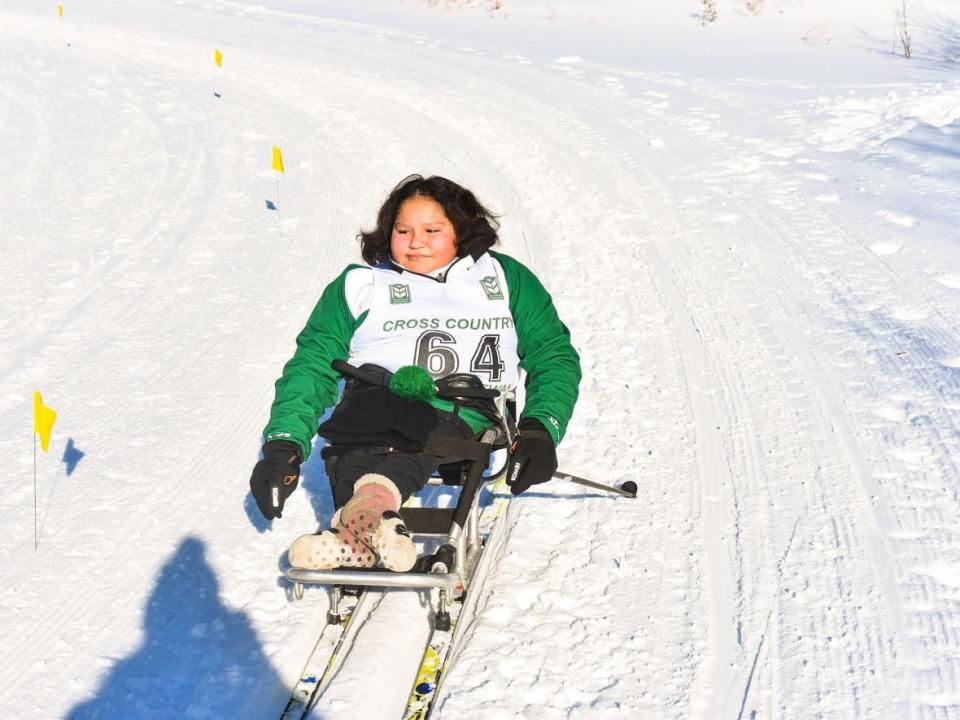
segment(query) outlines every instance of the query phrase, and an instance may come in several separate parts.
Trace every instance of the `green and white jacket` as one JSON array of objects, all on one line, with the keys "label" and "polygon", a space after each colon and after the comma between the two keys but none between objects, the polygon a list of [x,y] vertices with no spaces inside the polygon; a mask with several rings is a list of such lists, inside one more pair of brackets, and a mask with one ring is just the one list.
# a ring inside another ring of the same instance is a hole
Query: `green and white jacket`
[{"label": "green and white jacket", "polygon": [[[511,392],[519,385],[521,368],[526,373],[525,398],[521,417],[537,418],[548,430],[557,444],[562,439],[576,402],[581,374],[579,358],[545,288],[528,268],[505,254],[489,251],[475,259],[469,256],[457,259],[438,277],[420,275],[388,262],[376,266],[350,265],[326,287],[297,341],[297,349],[276,384],[276,394],[264,435],[266,440],[286,439],[298,443],[307,459],[320,416],[339,399],[339,377],[330,365],[334,359],[345,359],[356,366],[370,361],[393,372],[403,365],[416,364],[426,368],[435,378],[461,371],[475,374],[489,387]],[[477,412],[461,407],[460,416],[477,432],[488,426],[489,421]],[[451,410],[450,402],[438,400],[433,403],[440,409]]]}]

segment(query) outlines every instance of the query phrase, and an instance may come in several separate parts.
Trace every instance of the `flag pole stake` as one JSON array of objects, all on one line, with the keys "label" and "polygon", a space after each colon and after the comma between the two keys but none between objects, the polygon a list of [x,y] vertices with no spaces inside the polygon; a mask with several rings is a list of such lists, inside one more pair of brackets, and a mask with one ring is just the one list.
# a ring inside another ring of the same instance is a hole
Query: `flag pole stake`
[{"label": "flag pole stake", "polygon": [[37,504],[37,472],[36,433],[33,433],[33,459],[34,481],[34,529],[35,549],[35,553],[38,547],[38,538],[37,517],[38,513]]}]

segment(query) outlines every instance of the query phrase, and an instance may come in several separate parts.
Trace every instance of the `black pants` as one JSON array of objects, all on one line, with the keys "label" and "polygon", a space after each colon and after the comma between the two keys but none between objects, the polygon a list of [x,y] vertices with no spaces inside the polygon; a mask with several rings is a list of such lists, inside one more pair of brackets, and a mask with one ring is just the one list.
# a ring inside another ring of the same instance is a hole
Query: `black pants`
[{"label": "black pants", "polygon": [[[353,495],[356,482],[365,474],[376,473],[386,476],[396,485],[404,501],[424,487],[430,477],[444,461],[442,457],[425,453],[406,453],[400,452],[371,454],[362,452],[354,453],[349,452],[326,459],[325,467],[331,486],[335,509],[343,507]],[[437,436],[464,439],[470,436],[463,421],[441,412],[440,422],[432,432]]]}]

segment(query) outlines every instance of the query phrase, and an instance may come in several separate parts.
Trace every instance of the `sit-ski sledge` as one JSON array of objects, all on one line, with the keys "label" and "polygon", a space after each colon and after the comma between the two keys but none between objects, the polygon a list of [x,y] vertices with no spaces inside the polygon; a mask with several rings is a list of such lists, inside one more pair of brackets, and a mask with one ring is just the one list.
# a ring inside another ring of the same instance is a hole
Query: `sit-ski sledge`
[{"label": "sit-ski sledge", "polygon": [[[437,396],[483,413],[493,424],[476,439],[458,439],[430,436],[424,451],[444,457],[439,478],[430,478],[430,484],[461,486],[454,508],[424,507],[401,507],[399,512],[414,541],[439,544],[434,551],[421,556],[410,571],[396,572],[380,568],[345,568],[318,570],[290,567],[285,571],[296,598],[301,599],[306,585],[330,586],[331,602],[325,627],[282,716],[282,720],[305,719],[339,667],[361,625],[387,589],[427,590],[433,594],[431,631],[403,718],[407,720],[423,720],[429,716],[447,665],[473,609],[474,582],[486,551],[500,527],[496,522],[511,496],[506,492],[495,492],[493,503],[482,504],[484,486],[506,491],[504,479],[508,464],[508,453],[515,431],[515,398],[484,387],[478,377],[460,373],[437,380]],[[637,486],[630,480],[617,487],[556,471],[554,477],[625,497],[636,498]],[[383,375],[336,360],[332,366],[349,381],[385,384]]]},{"label": "sit-ski sledge", "polygon": [[[358,628],[384,589],[405,589],[432,592],[432,631],[404,718],[427,718],[453,642],[457,618],[480,562],[489,528],[481,528],[481,501],[483,486],[501,483],[507,467],[507,453],[513,434],[514,398],[484,387],[478,377],[459,373],[437,382],[437,397],[481,411],[493,424],[476,439],[464,439],[430,436],[424,451],[444,457],[439,478],[430,478],[430,485],[461,486],[456,503],[452,508],[426,507],[401,507],[399,512],[413,540],[437,548],[421,557],[410,571],[396,572],[382,568],[286,569],[286,577],[292,584],[294,598],[301,599],[307,585],[329,586],[332,600],[327,616],[327,625],[282,716],[284,720],[306,717],[340,664]],[[351,382],[383,383],[382,376],[337,360],[332,366]],[[498,508],[486,508],[483,525],[491,525],[509,496],[503,493]],[[488,473],[492,463],[500,467]]]}]

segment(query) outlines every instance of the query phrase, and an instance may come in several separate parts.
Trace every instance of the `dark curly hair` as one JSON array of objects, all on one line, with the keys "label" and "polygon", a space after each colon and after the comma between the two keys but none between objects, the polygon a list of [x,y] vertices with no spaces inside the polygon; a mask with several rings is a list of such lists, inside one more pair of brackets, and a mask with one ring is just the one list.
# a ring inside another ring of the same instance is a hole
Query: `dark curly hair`
[{"label": "dark curly hair", "polygon": [[376,225],[372,230],[359,232],[357,238],[361,244],[362,257],[369,265],[390,260],[390,240],[398,212],[403,202],[412,197],[417,196],[430,198],[440,206],[453,226],[456,236],[457,257],[472,256],[476,258],[498,242],[499,223],[496,216],[481,204],[471,191],[448,179],[438,176],[424,177],[414,173],[401,181],[390,193],[379,210]]}]

